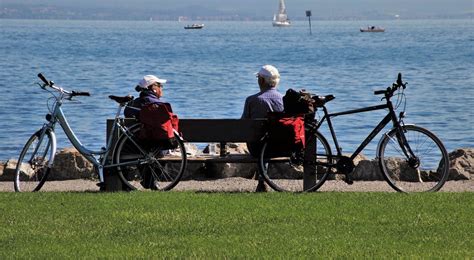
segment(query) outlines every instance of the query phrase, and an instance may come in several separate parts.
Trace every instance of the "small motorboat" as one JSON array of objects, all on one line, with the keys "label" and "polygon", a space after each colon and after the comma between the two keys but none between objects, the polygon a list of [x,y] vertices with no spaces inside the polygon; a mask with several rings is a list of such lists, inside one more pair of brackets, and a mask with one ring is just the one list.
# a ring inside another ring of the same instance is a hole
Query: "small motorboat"
[{"label": "small motorboat", "polygon": [[360,28],[360,32],[384,32],[385,30],[384,28],[375,26],[369,26],[366,28]]},{"label": "small motorboat", "polygon": [[184,29],[202,29],[204,26],[204,24],[191,24],[193,25],[188,25],[184,26]]}]

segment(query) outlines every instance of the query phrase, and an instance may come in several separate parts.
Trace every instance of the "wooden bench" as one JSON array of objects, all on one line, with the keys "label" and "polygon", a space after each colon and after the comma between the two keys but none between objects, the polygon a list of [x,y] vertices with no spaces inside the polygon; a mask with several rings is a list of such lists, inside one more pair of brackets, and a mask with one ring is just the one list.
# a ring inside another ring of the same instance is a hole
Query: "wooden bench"
[{"label": "wooden bench", "polygon": [[[220,147],[219,156],[194,156],[187,159],[188,163],[258,163],[258,159],[249,155],[243,154],[227,154],[226,147],[226,143],[235,143],[256,142],[262,139],[266,132],[266,119],[180,119],[179,126],[179,131],[182,133],[185,143],[219,143]],[[114,191],[121,189],[121,184],[119,178],[110,171],[109,174],[104,174],[106,185],[106,190]],[[305,173],[314,169],[314,165],[305,164],[303,165]],[[306,150],[311,151],[315,151],[314,144],[307,141]],[[114,120],[109,119],[107,122],[107,133],[109,133]],[[314,152],[309,153],[305,153],[305,161],[310,161],[312,158],[307,156],[314,156]],[[134,119],[125,119],[127,124],[137,123]],[[116,141],[114,138],[112,142]]]}]

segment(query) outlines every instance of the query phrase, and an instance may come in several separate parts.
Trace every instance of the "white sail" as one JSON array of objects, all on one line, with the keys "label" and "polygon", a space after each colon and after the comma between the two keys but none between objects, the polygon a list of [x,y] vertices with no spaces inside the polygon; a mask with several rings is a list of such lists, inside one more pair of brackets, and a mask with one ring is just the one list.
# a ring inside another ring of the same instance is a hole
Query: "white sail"
[{"label": "white sail", "polygon": [[281,27],[290,26],[291,24],[287,16],[286,11],[286,7],[284,1],[285,0],[280,0],[279,5],[279,10],[277,14],[274,14],[273,21],[273,26]]},{"label": "white sail", "polygon": [[285,14],[286,16],[286,7],[284,1],[285,0],[280,0],[279,7],[279,14]]}]

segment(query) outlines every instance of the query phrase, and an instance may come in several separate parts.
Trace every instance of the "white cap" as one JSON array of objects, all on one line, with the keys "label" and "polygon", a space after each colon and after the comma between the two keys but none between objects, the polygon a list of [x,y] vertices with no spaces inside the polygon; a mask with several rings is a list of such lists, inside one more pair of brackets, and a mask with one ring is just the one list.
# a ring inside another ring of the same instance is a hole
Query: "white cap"
[{"label": "white cap", "polygon": [[145,75],[142,80],[139,81],[138,85],[144,88],[148,88],[147,87],[154,83],[158,83],[163,84],[167,82],[167,80],[165,79],[161,79],[153,75]]},{"label": "white cap", "polygon": [[258,76],[269,79],[279,79],[280,77],[280,75],[278,71],[274,66],[270,65],[265,65],[261,67],[261,69],[255,74]]}]

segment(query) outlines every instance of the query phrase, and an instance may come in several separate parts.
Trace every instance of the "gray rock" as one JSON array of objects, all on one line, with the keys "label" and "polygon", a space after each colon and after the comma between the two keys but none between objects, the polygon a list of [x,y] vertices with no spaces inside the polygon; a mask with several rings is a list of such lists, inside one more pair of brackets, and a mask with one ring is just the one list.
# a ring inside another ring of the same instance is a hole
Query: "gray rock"
[{"label": "gray rock", "polygon": [[[360,154],[355,157],[354,161],[354,165],[355,167],[353,172],[351,173],[353,174],[352,178],[355,180],[362,180],[366,174],[371,174],[365,171],[366,169],[362,169],[358,170],[358,165],[363,161],[367,161],[367,157],[362,154]],[[328,180],[342,180],[346,177],[345,176],[344,174],[333,174],[329,176]],[[344,156],[346,156],[350,157],[352,155],[348,154],[344,154]],[[336,172],[336,169],[332,169],[333,172]]]},{"label": "gray rock", "polygon": [[199,149],[198,148],[195,144],[189,143],[185,143],[184,145],[185,147],[187,156],[194,156],[198,154],[199,153]]},{"label": "gray rock", "polygon": [[226,147],[227,151],[231,154],[249,154],[249,152],[246,144],[244,143],[228,143]]},{"label": "gray rock", "polygon": [[449,180],[466,180],[471,179],[471,175],[474,174],[474,148],[461,148],[455,150],[449,154],[450,161]]},{"label": "gray rock", "polygon": [[1,174],[0,175],[0,180],[3,181],[13,181],[14,179],[14,172],[17,164],[17,160],[13,159],[9,159],[4,165],[2,162],[3,168],[3,170]]},{"label": "gray rock", "polygon": [[379,167],[377,160],[360,160],[357,165],[353,173],[352,174],[353,180],[359,180],[370,181],[383,180],[383,175],[380,170]]},{"label": "gray rock", "polygon": [[94,169],[93,164],[88,161],[74,148],[65,148],[58,153],[57,152],[52,171],[48,178],[50,180],[57,180],[80,179],[94,179],[98,177]]},{"label": "gray rock", "polygon": [[5,164],[2,162],[0,162],[0,181],[3,181],[4,174]]},{"label": "gray rock", "polygon": [[207,178],[214,179],[234,177],[253,178],[258,171],[258,167],[257,164],[253,163],[205,163],[198,173],[194,174],[194,178]]},{"label": "gray rock", "polygon": [[[9,159],[4,166],[3,172],[0,176],[0,181],[12,181],[14,180],[14,176],[17,165],[17,160],[15,159]],[[28,164],[23,164],[21,168],[21,172],[26,176],[28,176],[32,177],[35,173]]]},{"label": "gray rock", "polygon": [[[188,163],[186,172],[184,173],[183,180],[196,179],[214,179],[234,177],[253,178],[258,171],[257,164],[251,163],[244,163],[240,164],[232,163]],[[48,179],[53,180],[84,179],[96,179],[97,175],[92,164],[85,159],[78,151],[73,148],[66,148],[58,153],[51,173]],[[450,160],[449,180],[469,180],[474,173],[474,148],[462,148],[454,151],[449,154]],[[367,160],[366,156],[361,155],[354,160],[356,166],[352,174],[353,180],[384,180],[376,160]],[[419,178],[417,173],[401,161],[391,160],[387,163],[402,170],[395,173],[396,177],[408,181],[415,181],[415,178]],[[4,163],[0,162],[0,181],[12,181],[14,177],[14,173],[17,163],[16,159],[11,159]],[[278,169],[274,170],[283,177],[290,175],[302,174],[302,168],[285,165],[274,165]],[[234,154],[249,154],[245,144],[237,144],[229,143],[227,146],[227,152]],[[188,152],[188,157],[200,153],[194,144],[186,144],[186,148]],[[33,172],[27,167],[22,170],[26,175]],[[330,179],[338,178],[342,179],[344,175],[331,175]],[[421,172],[420,175],[423,179],[431,173]]]}]

